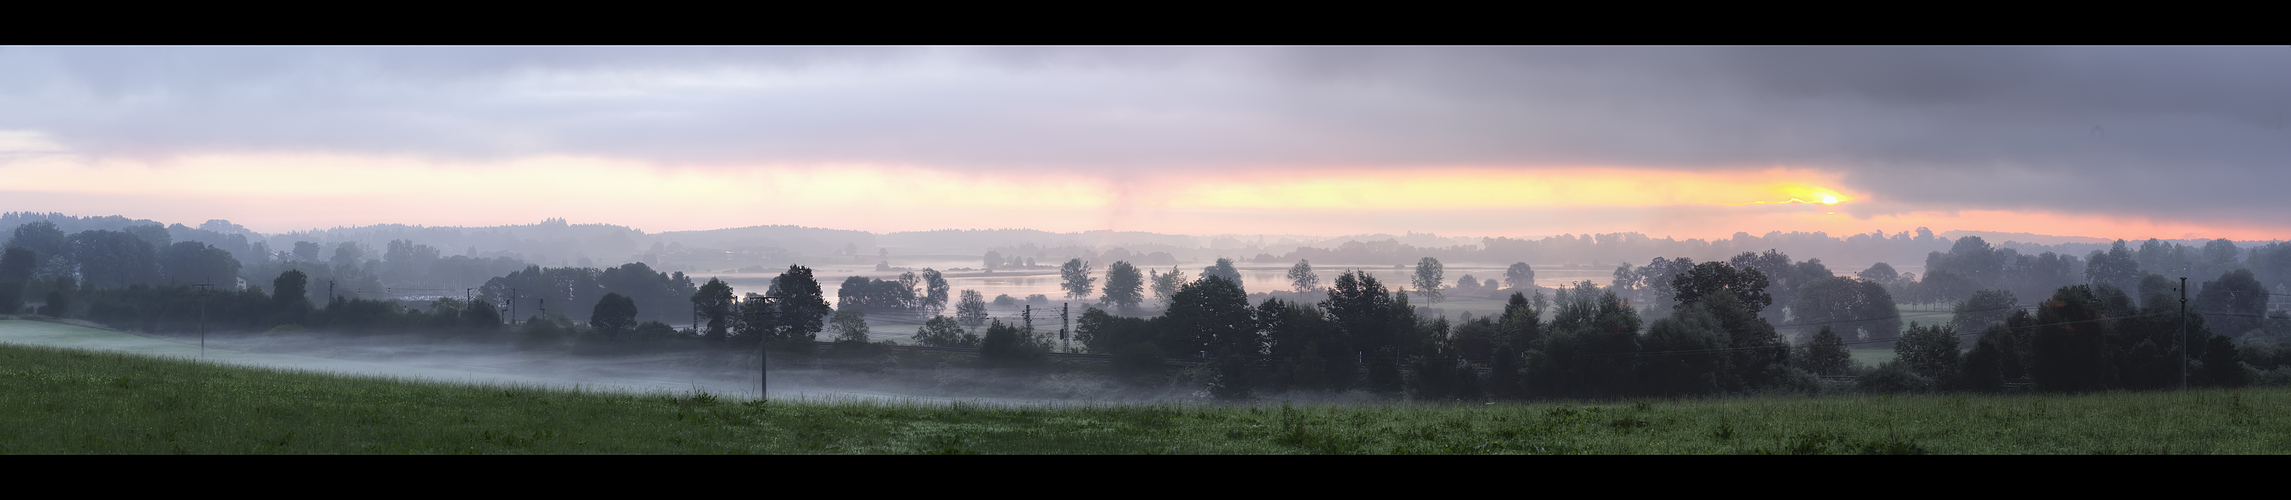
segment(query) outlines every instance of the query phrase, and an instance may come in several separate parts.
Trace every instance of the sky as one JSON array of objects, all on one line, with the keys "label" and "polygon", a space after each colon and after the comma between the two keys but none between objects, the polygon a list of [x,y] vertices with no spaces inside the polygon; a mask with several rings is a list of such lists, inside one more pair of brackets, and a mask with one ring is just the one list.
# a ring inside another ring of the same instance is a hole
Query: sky
[{"label": "sky", "polygon": [[387,223],[453,226],[528,224],[550,217],[663,231],[785,224],[871,231],[991,228],[1145,231],[1190,234],[1339,234],[1426,232],[1473,237],[1638,232],[1657,237],[1722,238],[1737,232],[1968,230],[2111,238],[2291,239],[2283,192],[2291,178],[2291,47],[432,47],[0,47],[0,210],[124,216],[190,224],[222,218],[265,232]]}]

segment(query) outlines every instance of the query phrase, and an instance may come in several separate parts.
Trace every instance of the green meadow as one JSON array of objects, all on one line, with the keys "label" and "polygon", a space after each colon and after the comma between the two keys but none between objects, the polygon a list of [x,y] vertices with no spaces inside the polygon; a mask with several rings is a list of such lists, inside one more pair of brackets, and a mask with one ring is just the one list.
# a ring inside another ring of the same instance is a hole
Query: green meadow
[{"label": "green meadow", "polygon": [[2291,388],[2066,395],[1786,396],[1597,402],[1304,404],[1115,404],[1028,406],[840,401],[743,401],[702,393],[641,394],[422,382],[242,367],[118,353],[0,344],[0,452],[15,454],[571,454],[575,453],[776,454],[1796,454],[1916,453],[1941,454],[2275,454],[2291,452]]}]

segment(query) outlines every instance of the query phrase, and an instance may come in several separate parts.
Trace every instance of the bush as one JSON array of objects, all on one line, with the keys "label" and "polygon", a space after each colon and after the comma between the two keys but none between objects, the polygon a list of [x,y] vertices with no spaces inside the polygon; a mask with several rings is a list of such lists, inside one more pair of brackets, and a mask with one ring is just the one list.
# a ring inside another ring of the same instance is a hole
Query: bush
[{"label": "bush", "polygon": [[1477,366],[1467,361],[1443,357],[1416,357],[1410,364],[1413,372],[1407,381],[1409,388],[1418,400],[1477,400],[1484,396],[1483,385],[1479,379]]},{"label": "bush", "polygon": [[828,329],[834,333],[833,340],[840,343],[847,342],[867,343],[870,330],[865,320],[865,312],[855,309],[838,310],[829,321]]},{"label": "bush", "polygon": [[967,332],[953,317],[937,316],[926,321],[911,338],[920,345],[935,347],[976,347],[981,340],[979,336]]},{"label": "bush", "polygon": [[1997,345],[1997,337],[1984,334],[1972,350],[1965,354],[1961,366],[1961,377],[1956,380],[1956,386],[1947,388],[1986,392],[2001,392],[2004,387],[2004,359],[2009,353]]},{"label": "bush", "polygon": [[1857,383],[1859,389],[1867,393],[1886,394],[1931,392],[1935,387],[1934,380],[1918,374],[1903,362],[1896,360],[1883,363],[1858,378]]},{"label": "bush", "polygon": [[1018,304],[1018,300],[1006,294],[999,294],[992,302],[993,305],[1000,307],[1016,307]]},{"label": "bush", "polygon": [[635,327],[634,334],[638,339],[653,340],[671,340],[682,336],[678,330],[667,324],[656,321],[647,321]]},{"label": "bush", "polygon": [[980,347],[980,359],[983,365],[990,368],[1024,368],[1038,366],[1047,360],[1048,349],[1015,326],[1006,325],[997,320],[993,320],[981,340]]},{"label": "bush", "polygon": [[1923,377],[1938,381],[1953,379],[1958,375],[1961,358],[1959,351],[1960,343],[1952,326],[1938,324],[1921,326],[1913,321],[1895,344],[1894,349],[1898,360],[1908,368]]},{"label": "bush", "polygon": [[2242,387],[2249,384],[2252,378],[2250,372],[2255,371],[2240,361],[2240,356],[2234,343],[2224,336],[2214,335],[2208,339],[2202,361],[2202,378],[2205,385],[2217,387]]},{"label": "bush", "polygon": [[1524,396],[1521,378],[1521,367],[1520,356],[1509,345],[1497,349],[1491,361],[1491,373],[1486,385],[1486,391],[1489,396],[1500,399],[1512,399]]},{"label": "bush", "polygon": [[1370,365],[1367,369],[1367,389],[1373,392],[1390,394],[1401,392],[1403,388],[1403,381],[1397,365],[1398,360],[1392,348],[1387,347],[1379,350],[1377,355],[1369,360]]},{"label": "bush", "polygon": [[1227,400],[1238,400],[1250,398],[1252,391],[1248,362],[1239,356],[1227,356],[1212,363],[1212,378],[1207,387],[1212,396]]},{"label": "bush", "polygon": [[568,325],[561,325],[554,321],[547,319],[535,317],[523,325],[521,347],[528,348],[551,347],[564,341],[572,332]]},{"label": "bush", "polygon": [[1808,342],[1800,346],[1795,361],[1799,362],[1801,368],[1819,375],[1828,376],[1836,376],[1851,373],[1853,364],[1850,353],[1840,337],[1828,326],[1823,326]]},{"label": "bush", "polygon": [[1162,374],[1166,367],[1163,352],[1152,343],[1139,343],[1115,349],[1110,358],[1110,367],[1117,378],[1134,383],[1144,382]]}]

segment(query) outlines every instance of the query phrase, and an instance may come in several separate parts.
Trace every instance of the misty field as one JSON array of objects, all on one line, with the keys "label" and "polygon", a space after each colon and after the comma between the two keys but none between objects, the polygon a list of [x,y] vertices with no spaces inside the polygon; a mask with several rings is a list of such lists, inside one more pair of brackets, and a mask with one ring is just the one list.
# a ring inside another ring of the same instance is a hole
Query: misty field
[{"label": "misty field", "polygon": [[814,401],[761,403],[729,400],[702,393],[644,395],[428,383],[192,363],[187,360],[0,344],[0,452],[15,454],[592,453],[1132,454],[1463,453],[1471,454],[2008,453],[2291,453],[2291,426],[2284,421],[2291,389],[2256,389],[2062,396],[1778,397],[1585,404],[1181,405],[1098,405],[1061,408]]}]

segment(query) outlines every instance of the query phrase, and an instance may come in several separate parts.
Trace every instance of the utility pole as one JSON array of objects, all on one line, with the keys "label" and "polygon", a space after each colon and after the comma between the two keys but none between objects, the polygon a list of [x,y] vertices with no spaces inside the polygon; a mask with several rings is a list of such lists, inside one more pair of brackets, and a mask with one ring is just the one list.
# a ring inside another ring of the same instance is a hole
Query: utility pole
[{"label": "utility pole", "polygon": [[1070,303],[1062,303],[1061,312],[1061,328],[1059,333],[1059,337],[1061,341],[1061,352],[1071,352],[1069,338],[1069,315]]},{"label": "utility pole", "polygon": [[2182,391],[2186,390],[2187,378],[2188,352],[2186,348],[2187,332],[2187,308],[2186,285],[2187,278],[2183,276],[2180,280],[2180,301],[2181,305],[2180,320],[2179,349],[2182,355],[2180,370],[2180,387]]},{"label": "utility pole", "polygon": [[511,318],[511,324],[515,325],[519,323],[515,317],[517,312],[516,304],[518,297],[517,289],[512,287],[511,291],[510,304],[509,310]]},{"label": "utility pole", "polygon": [[212,288],[211,276],[207,276],[209,283],[202,283],[195,285],[200,288],[201,319],[200,324],[201,344],[200,359],[204,357],[205,344],[207,334],[206,319],[206,298]]}]

